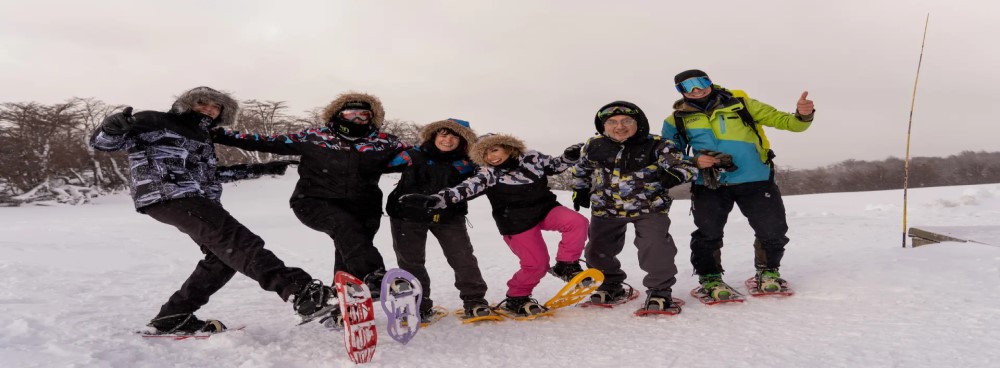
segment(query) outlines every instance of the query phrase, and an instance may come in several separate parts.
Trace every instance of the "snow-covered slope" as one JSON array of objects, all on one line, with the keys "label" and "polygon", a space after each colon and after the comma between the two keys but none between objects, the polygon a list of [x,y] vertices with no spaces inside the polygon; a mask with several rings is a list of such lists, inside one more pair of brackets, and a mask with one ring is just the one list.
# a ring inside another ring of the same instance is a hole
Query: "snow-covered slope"
[{"label": "snow-covered slope", "polygon": [[[686,294],[694,285],[687,246],[692,226],[687,200],[674,203],[672,233],[680,249],[677,261],[681,269],[674,295],[688,301],[682,315],[665,318],[639,318],[631,316],[639,301],[611,310],[568,308],[542,320],[468,326],[451,317],[423,331],[405,347],[380,334],[381,344],[370,366],[445,367],[478,365],[490,367],[618,366],[739,367],[873,366],[888,367],[992,366],[1000,357],[1000,247],[978,244],[945,243],[913,249],[901,249],[901,192],[887,191],[786,197],[791,232],[782,274],[792,282],[799,294],[783,300],[752,299],[741,305],[702,306]],[[190,272],[202,255],[192,241],[175,229],[134,212],[126,195],[99,198],[93,205],[46,207],[0,208],[0,367],[283,367],[354,366],[345,355],[342,337],[313,324],[297,326],[291,306],[239,274],[197,315],[248,328],[202,341],[149,341],[131,332],[142,327]],[[329,238],[300,224],[286,204],[296,178],[294,174],[226,186],[224,203],[235,217],[266,239],[269,248],[290,265],[301,267],[325,281],[332,278],[333,248]],[[910,225],[998,225],[1000,217],[1000,185],[911,189],[909,212]],[[472,236],[493,303],[503,299],[507,279],[517,269],[517,261],[497,234],[485,198],[471,202]],[[727,281],[737,286],[752,273],[752,233],[737,210],[731,217],[723,255]],[[427,253],[437,303],[454,309],[460,306],[452,272],[432,239]],[[621,257],[632,285],[642,285],[634,248],[629,244]],[[389,267],[395,266],[386,217],[377,241]],[[562,285],[555,278],[545,277],[534,295],[544,301]],[[391,188],[395,177],[385,177],[382,187]],[[546,233],[552,251],[557,235]],[[559,192],[564,204],[571,193]],[[386,321],[379,308],[378,323]]]}]

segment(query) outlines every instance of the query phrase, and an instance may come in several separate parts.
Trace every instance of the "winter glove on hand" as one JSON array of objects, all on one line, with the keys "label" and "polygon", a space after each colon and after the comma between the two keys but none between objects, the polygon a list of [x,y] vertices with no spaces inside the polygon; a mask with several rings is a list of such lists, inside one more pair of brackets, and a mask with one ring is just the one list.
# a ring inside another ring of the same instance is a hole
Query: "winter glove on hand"
[{"label": "winter glove on hand", "polygon": [[225,129],[221,127],[216,127],[209,130],[210,136],[213,140],[214,140],[221,136],[225,135]]},{"label": "winter glove on hand", "polygon": [[705,186],[710,189],[718,189],[720,185],[719,179],[720,175],[719,169],[712,167],[713,168],[700,169],[699,174]]},{"label": "winter glove on hand", "polygon": [[104,133],[111,135],[123,135],[130,131],[134,125],[135,119],[132,115],[133,108],[129,106],[124,108],[122,112],[110,115],[105,118],[101,125],[101,128]]},{"label": "winter glove on hand", "polygon": [[717,158],[721,161],[713,167],[715,167],[720,169],[726,172],[733,172],[737,170],[738,166],[733,163],[733,157],[729,154],[723,153],[719,154],[715,156]]},{"label": "winter glove on hand", "polygon": [[721,169],[726,172],[732,172],[737,170],[739,168],[733,163],[733,158],[730,154],[722,152],[706,150],[699,150],[699,154],[707,155],[715,158],[720,161],[713,165],[713,168]]},{"label": "winter glove on hand", "polygon": [[674,170],[666,170],[661,176],[661,184],[664,189],[668,189],[684,183],[683,175]]},{"label": "winter glove on hand", "polygon": [[579,211],[581,207],[584,208],[590,208],[590,189],[575,189],[572,197],[574,210]]},{"label": "winter glove on hand", "polygon": [[443,209],[447,207],[444,199],[442,196],[436,194],[432,195],[414,194],[406,194],[399,197],[399,202],[405,205],[421,208],[426,210],[435,209]]},{"label": "winter glove on hand", "polygon": [[574,162],[578,161],[581,157],[581,149],[584,143],[578,143],[567,147],[564,151],[563,156],[567,161]]},{"label": "winter glove on hand", "polygon": [[288,166],[292,164],[298,164],[298,161],[284,160],[279,160],[266,163],[258,164],[252,166],[251,171],[257,174],[264,175],[284,175],[285,172]]}]

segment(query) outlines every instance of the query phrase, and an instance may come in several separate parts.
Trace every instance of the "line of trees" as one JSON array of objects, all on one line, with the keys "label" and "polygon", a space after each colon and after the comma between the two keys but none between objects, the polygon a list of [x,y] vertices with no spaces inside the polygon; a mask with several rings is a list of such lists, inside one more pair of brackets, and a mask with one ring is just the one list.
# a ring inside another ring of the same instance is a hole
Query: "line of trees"
[{"label": "line of trees", "polygon": [[[91,98],[74,98],[62,103],[47,105],[34,102],[0,104],[0,206],[13,206],[35,201],[53,201],[76,204],[87,203],[92,197],[127,189],[127,162],[124,152],[108,153],[96,152],[88,146],[90,135],[108,115],[121,111],[124,105],[113,105]],[[821,168],[798,170],[782,168],[779,161],[777,181],[785,195],[899,189],[903,184],[904,163],[902,159],[892,157],[879,161],[848,160]],[[964,151],[959,154],[946,157],[915,157],[910,162],[909,186],[914,188],[939,186],[996,183],[1000,182],[1000,152]],[[242,104],[239,119],[232,129],[263,134],[278,134],[297,131],[322,124],[320,117],[321,107],[308,111],[302,117],[289,114],[287,105],[280,101],[245,100]],[[245,151],[217,145],[220,164],[267,162],[284,158],[267,153]],[[384,122],[382,130],[396,135],[409,144],[418,144],[421,126],[409,121],[390,119]],[[567,172],[550,179],[550,185],[557,189],[568,189],[571,179]],[[687,185],[670,190],[674,198],[688,198]]]},{"label": "line of trees", "polygon": [[[77,204],[85,203],[99,195],[128,189],[126,152],[107,153],[94,151],[89,145],[90,136],[107,116],[121,111],[126,105],[113,105],[91,98],[74,98],[65,102],[49,105],[33,102],[0,104],[0,206],[17,206],[23,203],[43,201]],[[322,107],[311,110],[302,117],[289,114],[287,105],[280,101],[247,100],[242,102],[238,121],[231,129],[262,134],[277,134],[302,130],[307,127],[320,125]],[[216,146],[220,164],[251,163],[267,162],[282,158],[269,153],[250,152],[223,146]],[[419,139],[419,125],[391,118],[383,123],[383,130],[396,134],[405,142],[413,144]]]}]

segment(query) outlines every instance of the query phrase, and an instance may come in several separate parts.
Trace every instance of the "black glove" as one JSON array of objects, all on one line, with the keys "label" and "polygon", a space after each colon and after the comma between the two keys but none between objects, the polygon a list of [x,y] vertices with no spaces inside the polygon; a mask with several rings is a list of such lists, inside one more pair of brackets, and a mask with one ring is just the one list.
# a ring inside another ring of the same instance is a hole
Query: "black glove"
[{"label": "black glove", "polygon": [[225,135],[225,129],[221,127],[216,127],[209,130],[210,136],[213,140],[215,140],[219,137]]},{"label": "black glove", "polygon": [[298,161],[286,160],[281,160],[264,163],[251,165],[250,170],[251,172],[262,175],[284,175],[285,172],[288,166],[292,164],[298,164]]},{"label": "black glove", "polygon": [[122,112],[110,115],[105,118],[101,125],[101,128],[104,133],[111,135],[123,135],[130,131],[134,125],[135,119],[132,115],[132,107],[129,106],[124,108]]},{"label": "black glove", "polygon": [[414,194],[406,194],[399,197],[399,202],[402,204],[419,208],[426,210],[435,209],[441,209],[446,208],[446,204],[444,198],[436,194],[432,195]]},{"label": "black glove", "polygon": [[679,173],[674,170],[665,170],[661,176],[661,184],[665,189],[669,189],[685,182],[682,178],[685,176]]},{"label": "black glove", "polygon": [[590,208],[590,189],[575,189],[572,197],[574,210],[579,211],[581,207],[584,208]]},{"label": "black glove", "polygon": [[581,157],[581,149],[584,143],[578,143],[568,147],[564,150],[563,157],[567,160],[573,162],[578,161]]},{"label": "black glove", "polygon": [[714,157],[721,161],[713,165],[713,168],[721,169],[723,171],[728,172],[732,172],[738,170],[738,166],[734,164],[733,157],[729,154],[721,152],[705,150],[699,150],[699,153],[702,154]]}]

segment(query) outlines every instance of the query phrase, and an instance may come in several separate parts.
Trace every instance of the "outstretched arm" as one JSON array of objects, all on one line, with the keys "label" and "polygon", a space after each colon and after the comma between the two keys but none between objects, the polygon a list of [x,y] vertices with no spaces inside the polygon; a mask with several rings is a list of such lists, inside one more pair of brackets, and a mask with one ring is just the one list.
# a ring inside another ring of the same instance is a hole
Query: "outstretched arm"
[{"label": "outstretched arm", "polygon": [[298,164],[298,161],[279,160],[265,163],[242,164],[227,166],[221,166],[216,169],[216,179],[221,182],[226,183],[241,180],[258,178],[264,175],[283,175],[290,164]]},{"label": "outstretched arm", "polygon": [[[811,100],[806,99],[807,92],[804,92],[800,99],[797,113],[795,114],[779,111],[773,107],[762,102],[749,98],[746,99],[746,106],[749,112],[759,124],[783,130],[795,132],[802,132],[809,128],[813,119],[815,110],[813,109]],[[810,113],[807,115],[800,115],[799,112],[804,110]]]},{"label": "outstretched arm", "polygon": [[220,144],[230,146],[249,151],[256,151],[272,153],[280,155],[300,155],[296,144],[305,141],[312,129],[292,134],[283,134],[267,136],[263,136],[258,134],[245,134],[233,131],[218,129],[213,131],[213,142]]},{"label": "outstretched arm", "polygon": [[408,167],[412,165],[412,159],[408,151],[402,151],[397,154],[386,166],[383,171],[385,173],[396,173],[404,171]]},{"label": "outstretched arm", "polygon": [[498,177],[494,171],[485,167],[481,167],[476,174],[453,187],[443,189],[437,193],[445,200],[446,204],[453,204],[470,199],[481,194],[497,183]]}]

